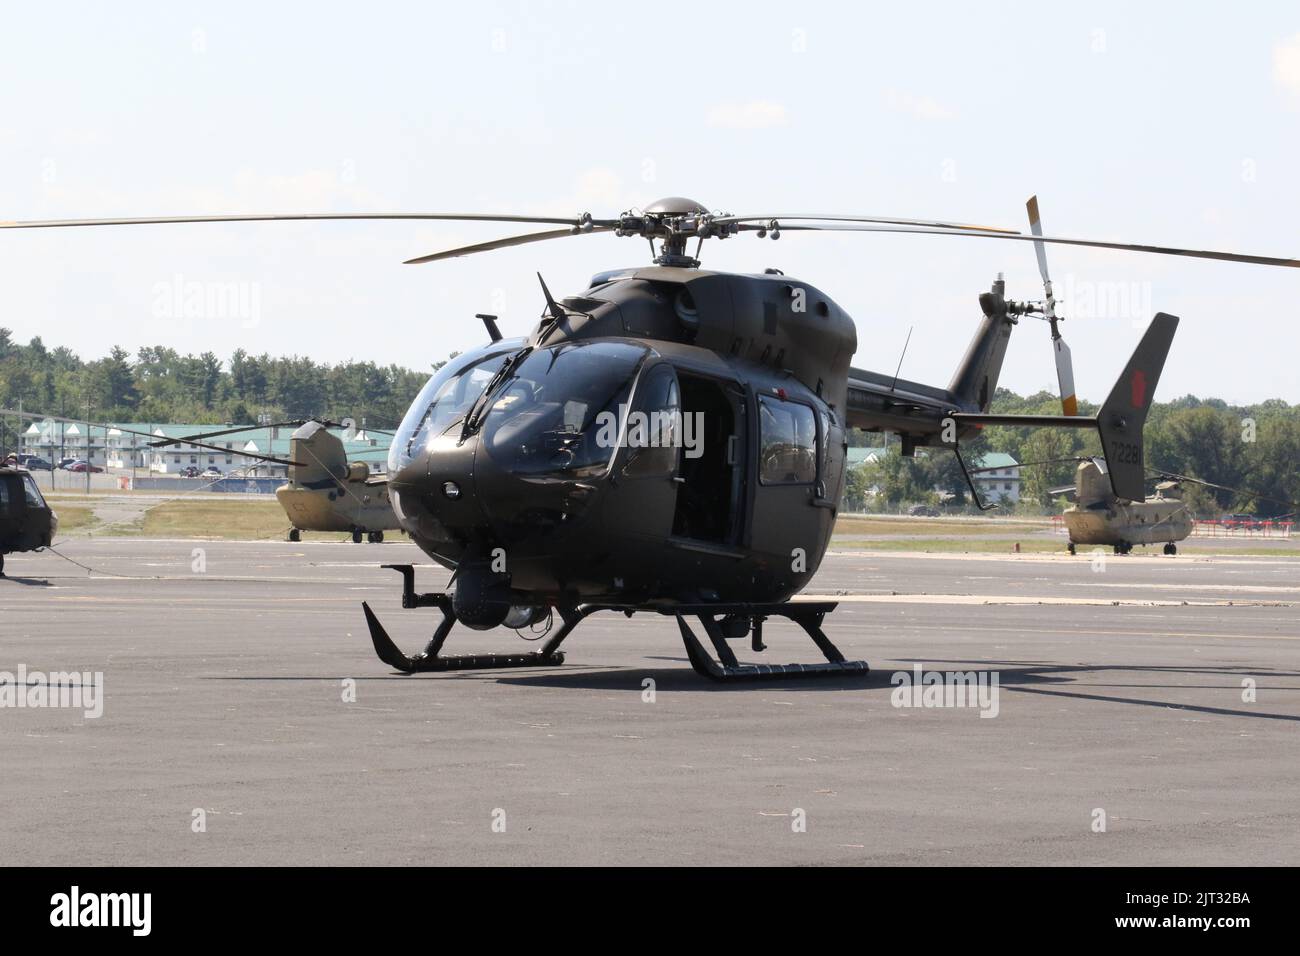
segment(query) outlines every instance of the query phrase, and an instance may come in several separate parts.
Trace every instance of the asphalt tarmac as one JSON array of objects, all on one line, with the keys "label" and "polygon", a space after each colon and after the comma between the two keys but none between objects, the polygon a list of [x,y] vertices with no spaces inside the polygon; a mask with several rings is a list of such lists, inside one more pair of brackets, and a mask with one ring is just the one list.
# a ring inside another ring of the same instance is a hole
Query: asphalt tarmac
[{"label": "asphalt tarmac", "polygon": [[[1300,864],[1300,560],[1277,557],[970,555],[853,552],[828,555],[811,591],[841,600],[826,629],[847,656],[872,662],[870,678],[716,686],[691,671],[672,618],[603,614],[587,619],[567,641],[563,667],[400,676],[374,657],[359,606],[368,599],[398,644],[415,653],[431,633],[436,612],[400,610],[398,576],[378,564],[420,560],[414,546],[70,539],[58,549],[94,573],[49,554],[10,556],[0,588],[0,670],[103,672],[103,716],[72,708],[0,707],[3,768],[0,858],[11,864],[1225,864]],[[897,706],[893,675],[968,670],[998,687],[993,707]],[[765,655],[735,643],[741,660],[817,661],[816,649],[791,626],[769,624]],[[446,652],[530,650],[511,633],[455,630]],[[424,567],[416,587],[432,591],[447,575]]]}]

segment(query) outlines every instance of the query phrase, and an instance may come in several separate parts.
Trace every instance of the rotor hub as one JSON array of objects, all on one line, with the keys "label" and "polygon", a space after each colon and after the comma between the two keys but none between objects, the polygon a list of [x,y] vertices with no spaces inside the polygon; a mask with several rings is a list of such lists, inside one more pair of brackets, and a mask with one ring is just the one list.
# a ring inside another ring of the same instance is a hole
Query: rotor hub
[{"label": "rotor hub", "polygon": [[656,265],[695,268],[700,265],[697,246],[695,255],[687,254],[687,241],[694,237],[701,242],[706,238],[725,238],[738,232],[736,223],[715,223],[715,216],[702,204],[686,197],[665,197],[649,204],[645,209],[638,211],[629,210],[620,216],[615,232],[620,236],[640,236],[653,243],[657,238],[660,242],[659,252],[653,260]]}]

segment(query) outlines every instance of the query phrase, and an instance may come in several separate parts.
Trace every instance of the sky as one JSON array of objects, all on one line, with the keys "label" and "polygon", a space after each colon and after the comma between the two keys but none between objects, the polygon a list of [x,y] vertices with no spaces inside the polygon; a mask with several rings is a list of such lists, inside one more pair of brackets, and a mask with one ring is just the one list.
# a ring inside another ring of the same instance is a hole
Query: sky
[{"label": "sky", "polygon": [[[0,38],[0,220],[249,212],[506,212],[606,217],[676,194],[733,214],[835,213],[940,218],[1025,229],[1025,199],[1036,192],[1048,234],[1300,257],[1300,5],[956,3],[239,3],[20,4],[5,0]],[[526,333],[542,310],[537,270],[557,295],[578,294],[596,271],[648,263],[646,242],[595,234],[411,267],[402,259],[528,229],[488,224],[328,222],[0,231],[0,325],[96,359],[115,346],[165,345],[186,352],[301,354],[320,361],[369,360],[420,369],[485,340],[476,312],[498,313],[506,335]],[[1158,395],[1300,402],[1297,270],[1054,246],[1047,251],[1082,398],[1103,399],[1154,311],[1183,317]],[[950,237],[785,234],[777,243],[747,235],[705,245],[704,267],[751,273],[773,266],[822,288],[857,321],[857,366],[892,373],[911,329],[902,377],[946,385],[980,317],[977,298],[1002,271],[1012,299],[1042,298],[1031,245]],[[1056,388],[1047,326],[1027,317],[1013,339],[1001,383],[1023,393]]]}]

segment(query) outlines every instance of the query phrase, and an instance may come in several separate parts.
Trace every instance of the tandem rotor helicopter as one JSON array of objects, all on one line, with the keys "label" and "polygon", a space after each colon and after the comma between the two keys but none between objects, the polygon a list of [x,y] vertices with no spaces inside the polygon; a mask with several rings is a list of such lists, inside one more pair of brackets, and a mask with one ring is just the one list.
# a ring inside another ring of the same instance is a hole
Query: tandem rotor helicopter
[{"label": "tandem rotor helicopter", "polygon": [[[790,601],[812,579],[829,544],[845,474],[847,428],[897,432],[905,455],[922,446],[949,447],[963,464],[962,442],[985,424],[1085,427],[1098,431],[1114,494],[1133,501],[1144,496],[1143,425],[1179,319],[1157,313],[1096,417],[1075,415],[1069,351],[1061,337],[1043,250],[1050,243],[1292,267],[1299,260],[1045,236],[1030,199],[1031,232],[930,220],[856,215],[735,215],[714,213],[693,200],[673,196],[611,219],[473,214],[348,214],[230,215],[0,223],[0,229],[279,220],[428,220],[524,223],[552,228],[437,252],[408,261],[423,263],[554,239],[603,233],[648,240],[653,264],[600,272],[582,292],[556,300],[541,281],[545,311],[526,338],[494,341],[449,363],[432,377],[407,412],[390,449],[388,489],[397,519],[427,556],[453,572],[451,592],[417,592],[413,565],[386,565],[401,573],[403,608],[436,607],[443,617],[423,653],[410,657],[397,648],[367,603],[362,605],[375,650],[383,661],[403,673],[560,664],[560,645],[581,621],[600,610],[674,616],[694,670],[716,680],[867,673],[867,662],[846,660],[821,628],[836,603]],[[1044,302],[1009,301],[1000,278],[978,299],[983,318],[948,386],[923,385],[851,366],[858,338],[852,319],[822,290],[772,269],[759,275],[704,271],[698,257],[704,241],[751,233],[773,239],[800,230],[943,235],[1034,242],[1046,288]],[[1063,402],[1062,415],[996,415],[988,413],[1012,329],[1025,314],[1043,318],[1050,326]],[[753,652],[763,651],[763,625],[770,617],[791,620],[805,631],[827,660],[814,664],[741,664],[728,642],[748,637]],[[548,639],[537,653],[446,656],[442,646],[457,621],[474,630],[544,628]],[[690,627],[697,618],[717,655],[709,655]]]},{"label": "tandem rotor helicopter", "polygon": [[[256,428],[292,426],[296,429],[290,436],[289,457],[259,456],[262,461],[285,466],[288,483],[276,489],[277,499],[291,523],[285,540],[299,542],[303,531],[349,533],[354,543],[361,543],[363,536],[371,543],[383,543],[385,531],[401,528],[391,507],[386,477],[371,474],[366,461],[348,462],[343,441],[330,428],[346,428],[345,436],[351,434],[353,425],[317,419],[273,423],[269,426],[242,426],[151,442],[150,447],[182,445],[222,451],[218,446],[206,444],[204,440],[250,431]],[[375,429],[366,430],[383,434],[391,434]]]}]

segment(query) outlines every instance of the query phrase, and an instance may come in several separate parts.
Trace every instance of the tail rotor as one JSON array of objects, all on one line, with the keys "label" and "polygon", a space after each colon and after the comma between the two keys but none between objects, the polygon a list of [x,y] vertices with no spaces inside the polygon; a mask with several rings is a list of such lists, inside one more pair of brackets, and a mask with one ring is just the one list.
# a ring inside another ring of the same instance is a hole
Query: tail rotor
[{"label": "tail rotor", "polygon": [[[1056,313],[1056,302],[1046,260],[1045,243],[1035,240],[1034,246],[1040,274],[1043,282],[1045,295],[1041,317],[1049,323],[1063,412],[1067,416],[1076,416],[1078,412],[1073,373],[1071,352],[1059,329],[1060,318]],[[1042,238],[1043,234],[1036,195],[1030,197],[1026,204],[1032,235]]]}]

